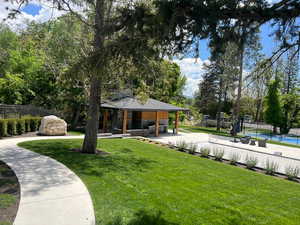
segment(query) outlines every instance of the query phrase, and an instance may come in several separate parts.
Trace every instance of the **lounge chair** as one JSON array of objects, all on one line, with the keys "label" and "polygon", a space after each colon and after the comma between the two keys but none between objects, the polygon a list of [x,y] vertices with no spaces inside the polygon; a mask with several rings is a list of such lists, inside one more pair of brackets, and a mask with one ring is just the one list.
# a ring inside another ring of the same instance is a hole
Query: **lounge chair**
[{"label": "lounge chair", "polygon": [[246,137],[240,138],[241,143],[245,144],[249,144],[251,137],[247,136]]},{"label": "lounge chair", "polygon": [[256,145],[255,140],[256,139],[251,139],[250,141],[250,145],[256,146],[254,145]]},{"label": "lounge chair", "polygon": [[258,146],[261,147],[266,147],[266,145],[267,139],[261,139],[263,140],[258,140]]}]

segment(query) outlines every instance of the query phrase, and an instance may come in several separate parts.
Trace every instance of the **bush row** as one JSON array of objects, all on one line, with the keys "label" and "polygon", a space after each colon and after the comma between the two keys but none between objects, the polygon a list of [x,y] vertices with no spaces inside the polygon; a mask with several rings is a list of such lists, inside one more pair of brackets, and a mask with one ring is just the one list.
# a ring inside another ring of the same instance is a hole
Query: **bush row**
[{"label": "bush row", "polygon": [[[224,149],[219,147],[213,147],[213,148],[206,146],[204,146],[199,149],[195,143],[188,143],[183,140],[180,141],[176,142],[175,146],[178,150],[183,152],[187,152],[191,154],[195,154],[197,152],[199,153],[201,157],[208,158],[210,157],[208,156],[213,156],[214,159],[221,162],[224,156]],[[294,180],[300,177],[300,167],[290,165],[285,168],[285,174],[289,180]],[[274,175],[278,173],[279,165],[278,163],[267,158],[264,168],[263,168],[268,175]],[[246,155],[244,162],[246,168],[251,170],[255,169],[258,163],[258,158],[250,155]],[[230,164],[233,165],[237,165],[241,158],[241,155],[238,153],[232,153],[228,159]],[[173,142],[172,144],[170,141],[169,146],[173,146]],[[212,155],[209,154],[212,152]]]},{"label": "bush row", "polygon": [[41,118],[42,117],[22,117],[22,118],[15,119],[17,118],[9,119],[0,119],[0,138],[3,137],[17,135],[21,135],[28,132],[34,132],[38,130],[40,124]]}]

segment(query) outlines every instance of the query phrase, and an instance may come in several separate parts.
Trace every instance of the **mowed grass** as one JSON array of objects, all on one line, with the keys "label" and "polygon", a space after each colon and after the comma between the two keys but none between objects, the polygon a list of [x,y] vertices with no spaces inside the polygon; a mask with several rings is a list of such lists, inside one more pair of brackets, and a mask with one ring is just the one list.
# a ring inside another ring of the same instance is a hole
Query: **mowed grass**
[{"label": "mowed grass", "polygon": [[111,153],[105,156],[85,155],[68,150],[72,148],[80,148],[82,140],[58,140],[36,141],[21,143],[20,146],[51,157],[63,163],[77,174],[86,185],[89,190],[93,200],[97,224],[106,225],[120,224],[133,225],[248,225],[300,225],[300,185],[292,182],[243,169],[179,152],[166,148],[141,142],[133,139],[109,139],[100,141],[99,148]]},{"label": "mowed grass", "polygon": [[19,187],[17,179],[11,169],[5,164],[1,161],[0,162],[0,225],[10,225],[12,224],[16,214],[18,205],[17,205],[19,197]]}]

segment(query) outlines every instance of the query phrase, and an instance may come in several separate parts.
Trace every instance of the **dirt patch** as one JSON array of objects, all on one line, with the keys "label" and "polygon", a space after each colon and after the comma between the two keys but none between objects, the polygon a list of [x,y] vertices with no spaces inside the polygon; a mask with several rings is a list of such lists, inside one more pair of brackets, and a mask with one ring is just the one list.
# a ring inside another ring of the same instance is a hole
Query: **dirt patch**
[{"label": "dirt patch", "polygon": [[17,178],[15,174],[6,164],[1,161],[0,162],[0,224],[10,225],[13,224],[18,209],[20,197],[20,187]]}]

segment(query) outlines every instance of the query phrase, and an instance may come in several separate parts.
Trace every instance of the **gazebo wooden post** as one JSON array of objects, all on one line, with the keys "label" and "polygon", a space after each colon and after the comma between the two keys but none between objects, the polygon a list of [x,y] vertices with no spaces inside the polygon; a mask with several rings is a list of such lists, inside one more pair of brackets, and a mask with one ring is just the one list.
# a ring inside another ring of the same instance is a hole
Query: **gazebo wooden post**
[{"label": "gazebo wooden post", "polygon": [[158,137],[159,135],[159,113],[160,112],[156,111],[156,119],[155,123],[156,121],[155,126],[155,136]]},{"label": "gazebo wooden post", "polygon": [[127,128],[127,123],[128,111],[127,110],[123,110],[123,121],[122,134],[126,134]]},{"label": "gazebo wooden post", "polygon": [[179,111],[176,111],[175,122],[175,130],[176,134],[178,134],[178,130],[179,124],[178,126],[179,118]]},{"label": "gazebo wooden post", "polygon": [[103,117],[103,132],[106,133],[107,131],[107,127],[108,115],[108,111],[106,110],[104,110]]}]

